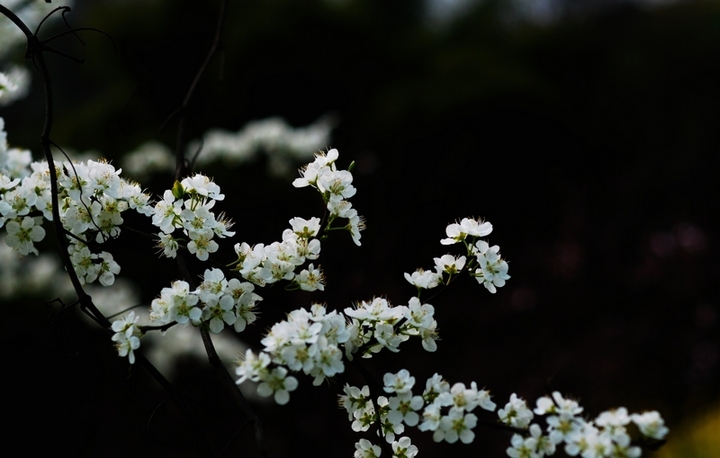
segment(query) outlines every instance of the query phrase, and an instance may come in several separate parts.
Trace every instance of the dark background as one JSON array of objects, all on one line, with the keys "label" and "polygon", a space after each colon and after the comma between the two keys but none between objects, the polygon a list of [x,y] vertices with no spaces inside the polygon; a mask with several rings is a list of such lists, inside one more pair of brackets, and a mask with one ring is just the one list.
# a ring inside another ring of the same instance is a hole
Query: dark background
[{"label": "dark background", "polygon": [[[274,0],[262,2],[230,2],[222,38],[222,48],[199,85],[187,115],[187,139],[198,138],[213,126],[235,131],[251,120],[277,115],[300,127],[330,112],[340,121],[329,146],[339,148],[341,166],[356,161],[354,206],[368,221],[360,249],[342,234],[323,245],[322,263],[328,282],[325,294],[285,294],[279,287],[263,292],[262,319],[240,337],[255,346],[263,332],[290,310],[319,300],[338,310],[380,294],[401,305],[414,293],[401,274],[433,266],[432,258],[448,252],[438,243],[447,224],[465,216],[483,217],[495,225],[490,240],[510,263],[511,281],[494,296],[468,278],[433,298],[441,338],[437,354],[424,353],[418,342],[408,342],[400,354],[382,354],[366,364],[376,376],[407,367],[420,381],[439,371],[450,383],[474,381],[491,390],[500,407],[513,392],[531,401],[555,389],[579,399],[590,418],[611,407],[660,411],[672,431],[718,402],[720,381],[718,224],[720,3],[684,2],[649,8],[626,2],[586,2],[586,8],[561,8],[553,21],[537,22],[521,16],[504,2],[485,1],[448,23],[431,22],[417,0],[369,1]],[[49,324],[43,299],[22,300],[21,311],[6,321],[4,342],[11,355],[9,378],[24,407],[12,412],[21,428],[37,430],[44,443],[77,456],[196,456],[191,431],[201,429],[218,454],[244,421],[207,367],[187,363],[176,384],[198,409],[199,426],[190,425],[142,370],[114,356],[108,337],[67,312]],[[48,58],[56,89],[55,142],[82,151],[94,148],[113,161],[152,138],[175,148],[176,121],[158,129],[183,100],[215,32],[218,2],[172,1],[80,2],[67,17],[74,27],[95,27],[110,35],[82,31],[84,47],[70,34],[51,44],[86,61],[81,65],[53,55]],[[321,202],[310,190],[294,190],[287,179],[267,177],[261,160],[237,169],[217,164],[206,169],[228,197],[221,207],[236,221],[234,242],[267,243],[277,239],[291,217],[320,214]],[[300,376],[301,387],[287,406],[259,405],[271,456],[352,456],[356,436],[335,401],[344,380],[317,389]],[[137,280],[148,303],[177,275],[172,262],[157,259],[142,240],[129,235],[114,250],[126,276]],[[45,114],[38,73],[30,97],[2,110],[11,144],[34,149]],[[478,428],[474,445],[433,444],[430,435],[409,431],[423,456],[503,456],[510,439],[507,433]],[[224,456],[256,456],[251,428],[245,427],[231,442]],[[159,193],[173,184],[170,174],[142,184]],[[365,384],[350,371],[349,383]]]}]

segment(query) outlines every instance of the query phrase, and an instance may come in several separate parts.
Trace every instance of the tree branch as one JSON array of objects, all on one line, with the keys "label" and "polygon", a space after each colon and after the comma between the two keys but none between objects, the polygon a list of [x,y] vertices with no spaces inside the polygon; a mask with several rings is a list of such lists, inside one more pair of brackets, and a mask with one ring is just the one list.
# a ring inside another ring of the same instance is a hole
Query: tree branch
[{"label": "tree branch", "polygon": [[184,153],[185,142],[184,133],[185,135],[186,111],[191,99],[200,80],[217,50],[220,42],[220,38],[225,18],[225,12],[227,8],[228,0],[221,0],[220,5],[220,10],[218,16],[218,20],[213,41],[206,57],[190,86],[186,95],[182,103],[168,118],[163,124],[166,124],[170,119],[176,115],[180,115],[176,140],[176,152],[175,150],[176,162],[175,179],[179,180],[190,172]]},{"label": "tree branch", "polygon": [[230,375],[219,357],[215,349],[209,333],[206,327],[201,327],[200,329],[202,340],[210,362],[222,384],[231,392],[237,404],[243,412],[254,423],[255,439],[261,456],[266,457],[268,453],[264,445],[264,438],[261,420],[253,410],[246,398],[243,396],[234,380]]},{"label": "tree branch", "polygon": [[[163,127],[174,115],[179,115],[175,156],[176,161],[175,176],[177,182],[189,173],[189,164],[184,155],[185,143],[184,137],[187,109],[198,85],[209,64],[217,51],[220,41],[228,0],[221,0],[217,23],[213,40],[205,59],[194,78],[181,104],[168,118],[163,124]],[[221,382],[230,392],[243,413],[248,416],[254,425],[256,442],[261,455],[268,456],[265,447],[261,420],[255,413],[246,399],[218,356],[206,327],[201,326],[200,331],[209,362],[214,369]],[[176,260],[181,274],[192,288],[195,289],[193,277],[182,255],[178,253]]]}]

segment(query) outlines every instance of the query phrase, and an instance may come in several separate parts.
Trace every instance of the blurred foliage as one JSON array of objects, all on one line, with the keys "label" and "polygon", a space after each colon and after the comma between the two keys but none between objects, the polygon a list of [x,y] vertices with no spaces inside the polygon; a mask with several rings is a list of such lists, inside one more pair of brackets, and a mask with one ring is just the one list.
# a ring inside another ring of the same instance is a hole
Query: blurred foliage
[{"label": "blurred foliage", "polygon": [[[554,388],[580,398],[590,416],[620,404],[632,410],[658,409],[668,420],[673,442],[675,426],[719,396],[720,370],[720,266],[718,252],[719,155],[720,3],[694,2],[644,9],[627,4],[546,24],[511,18],[502,2],[481,2],[451,23],[428,25],[418,1],[373,1],[270,0],[262,2],[230,2],[220,55],[214,59],[189,107],[187,141],[215,127],[236,131],[250,120],[279,115],[297,127],[330,112],[341,121],[332,138],[344,162],[357,161],[355,206],[369,223],[360,249],[341,236],[324,244],[322,264],[329,278],[325,295],[264,293],[263,321],[244,335],[251,342],[287,311],[318,299],[337,309],[378,294],[402,304],[412,292],[401,273],[431,267],[432,257],[446,253],[438,243],[446,224],[461,216],[483,216],[496,226],[490,241],[501,246],[513,279],[495,297],[468,281],[434,299],[442,338],[437,355],[426,355],[418,348],[379,358],[370,369],[377,374],[405,366],[419,378],[439,372],[452,381],[475,381],[493,390],[497,404],[503,404],[512,391],[531,400]],[[85,46],[68,34],[53,44],[86,59],[81,66],[57,56],[49,57],[57,96],[55,142],[81,150],[94,149],[114,160],[151,139],[176,147],[176,110],[206,53],[217,19],[217,1],[81,1],[68,17],[73,26],[96,27],[109,35],[81,31]],[[236,169],[219,166],[209,170],[228,197],[223,207],[237,222],[235,241],[268,242],[278,239],[290,216],[309,216],[322,211],[316,196],[264,175],[264,163]],[[300,393],[284,408],[259,406],[275,456],[288,456],[300,446],[319,456],[351,456],[354,437],[330,390],[314,389],[303,379]],[[99,379],[105,384],[88,402],[79,399],[76,377],[62,383],[87,413],[114,407],[124,422],[119,437],[105,436],[96,423],[91,441],[74,444],[81,455],[102,455],[129,435],[137,442],[122,447],[136,455],[158,448],[141,429],[149,414],[141,402],[143,377],[135,368],[126,388],[131,404],[115,406],[124,389],[122,381],[111,381],[126,363],[118,359]],[[148,303],[174,275],[173,264],[142,253],[147,243],[128,234],[130,243],[116,252],[125,275],[138,278]],[[3,110],[11,144],[35,148],[44,110],[38,76],[33,96]],[[502,456],[510,438],[493,431],[479,431],[475,446],[432,445],[430,437],[412,435],[427,456]],[[157,192],[170,186],[171,177],[161,177],[146,186]],[[30,347],[25,358],[45,359],[44,346]],[[201,376],[187,378],[185,388],[212,383]],[[107,413],[101,420],[112,430],[116,413]],[[239,450],[251,441],[249,433],[236,441]],[[100,362],[84,352],[85,365]],[[45,398],[38,405],[50,410],[53,403]],[[73,417],[78,425],[88,426],[89,419]],[[330,409],[327,419],[315,407]]]}]

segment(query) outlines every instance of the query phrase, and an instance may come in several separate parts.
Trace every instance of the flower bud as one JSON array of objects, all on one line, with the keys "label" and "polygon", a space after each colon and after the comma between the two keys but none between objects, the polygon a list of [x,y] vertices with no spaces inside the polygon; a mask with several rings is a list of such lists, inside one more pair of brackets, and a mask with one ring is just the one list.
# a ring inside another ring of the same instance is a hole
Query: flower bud
[{"label": "flower bud", "polygon": [[173,196],[177,199],[182,199],[185,193],[183,186],[180,181],[176,180],[173,186],[172,191]]}]

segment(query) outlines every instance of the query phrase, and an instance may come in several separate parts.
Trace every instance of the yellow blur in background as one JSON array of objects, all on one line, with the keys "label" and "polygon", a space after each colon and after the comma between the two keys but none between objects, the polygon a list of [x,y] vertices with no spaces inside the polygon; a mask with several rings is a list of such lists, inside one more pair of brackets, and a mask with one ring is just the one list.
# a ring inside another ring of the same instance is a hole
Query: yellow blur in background
[{"label": "yellow blur in background", "polygon": [[671,430],[667,437],[668,441],[654,456],[658,458],[707,458],[720,457],[720,405],[716,405],[713,409],[696,419]]}]

